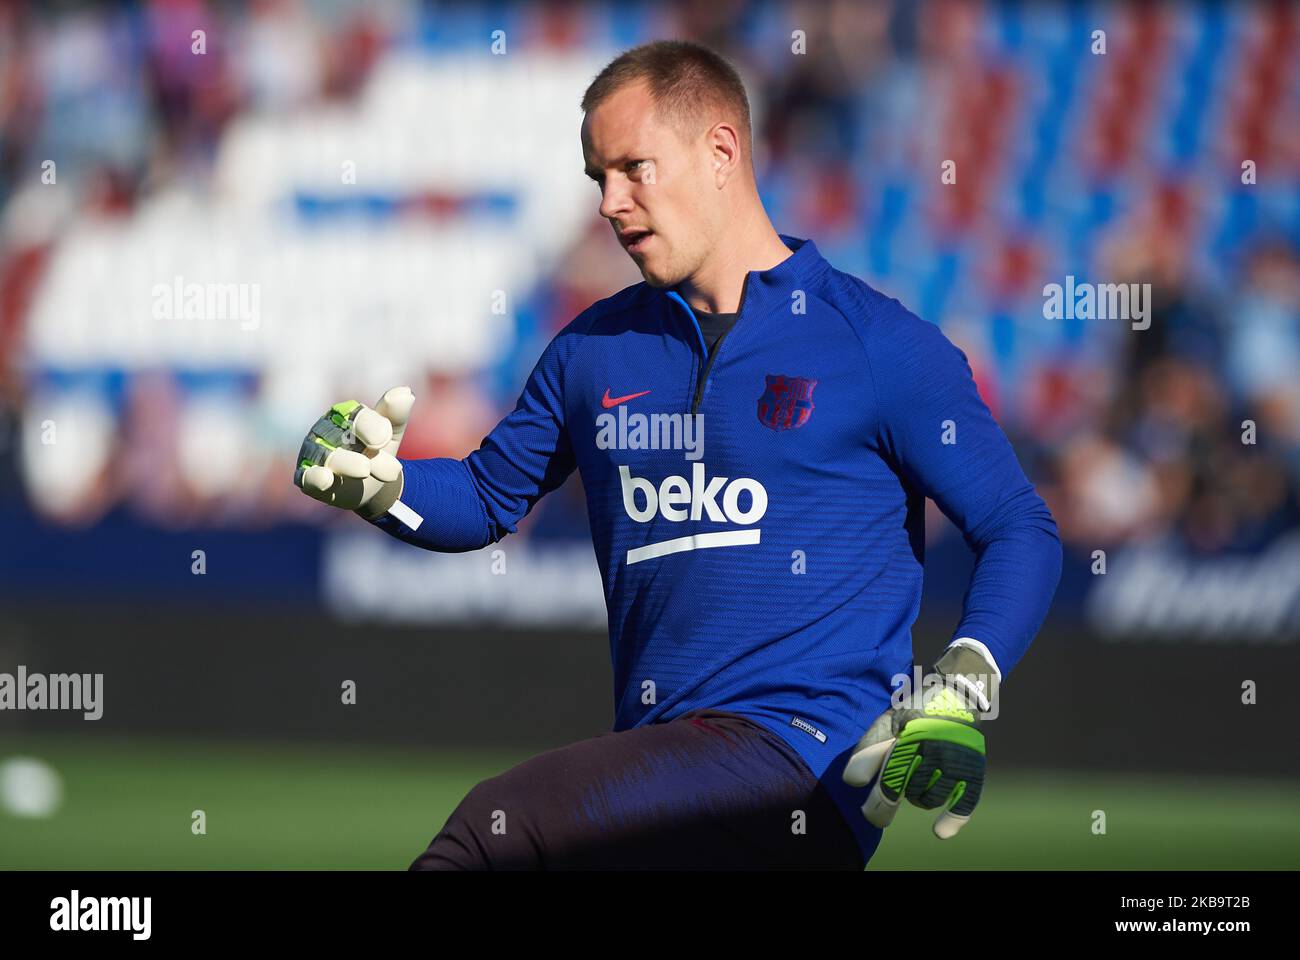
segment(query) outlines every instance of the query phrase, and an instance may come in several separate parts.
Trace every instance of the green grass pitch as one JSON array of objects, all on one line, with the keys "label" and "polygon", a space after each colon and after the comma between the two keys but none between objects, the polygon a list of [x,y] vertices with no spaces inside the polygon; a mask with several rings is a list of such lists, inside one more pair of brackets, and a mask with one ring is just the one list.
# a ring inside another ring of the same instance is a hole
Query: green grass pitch
[{"label": "green grass pitch", "polygon": [[[63,800],[51,817],[19,817],[0,806],[0,869],[404,869],[425,846],[463,795],[477,782],[525,758],[525,753],[470,754],[272,744],[84,739],[46,737],[0,737],[0,764],[14,756],[35,757],[55,768],[62,782]],[[976,815],[956,839],[940,842],[929,833],[934,813],[905,805],[868,869],[1300,869],[1300,783],[1293,781],[1144,777],[999,771],[994,767]],[[191,812],[200,809],[207,814],[207,835],[191,833]],[[1106,834],[1093,834],[1095,810],[1106,813]]]}]

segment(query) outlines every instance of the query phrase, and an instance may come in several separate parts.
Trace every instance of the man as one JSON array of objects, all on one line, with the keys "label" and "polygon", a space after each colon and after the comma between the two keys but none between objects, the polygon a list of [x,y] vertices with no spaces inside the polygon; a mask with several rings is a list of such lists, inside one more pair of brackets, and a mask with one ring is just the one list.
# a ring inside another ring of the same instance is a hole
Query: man
[{"label": "man", "polygon": [[[337,405],[305,441],[295,481],[306,491],[414,545],[445,552],[479,549],[510,533],[538,499],[580,470],[608,606],[617,731],[544,754],[473,788],[412,869],[565,868],[863,868],[902,799],[942,812],[934,832],[949,837],[969,818],[984,778],[984,745],[978,719],[1041,625],[1060,574],[1060,547],[1054,522],[977,393],[966,359],[934,326],[824,261],[811,241],[778,235],[761,206],[753,171],[749,108],[742,83],[724,59],[692,43],[658,42],[631,50],[607,65],[584,95],[581,135],[587,173],[601,189],[600,209],[646,280],[586,309],[554,337],[535,366],[516,407],[467,458],[399,461],[394,457],[413,400],[406,387],[389,391],[373,411],[353,402]],[[924,498],[931,497],[960,528],[978,558],[960,623],[925,692],[891,704],[890,679],[912,669],[910,628],[920,607]]]}]

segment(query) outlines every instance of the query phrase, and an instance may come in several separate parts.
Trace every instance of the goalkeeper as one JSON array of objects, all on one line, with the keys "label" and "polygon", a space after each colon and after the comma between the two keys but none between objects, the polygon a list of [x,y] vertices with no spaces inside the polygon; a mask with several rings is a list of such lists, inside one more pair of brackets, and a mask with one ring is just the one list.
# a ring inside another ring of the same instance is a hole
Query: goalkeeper
[{"label": "goalkeeper", "polygon": [[[372,409],[350,401],[328,410],[302,444],[294,479],[303,491],[417,547],[440,551],[473,551],[506,537],[543,496],[580,471],[608,610],[615,707],[614,731],[543,754],[473,788],[412,866],[417,869],[708,868],[863,868],[903,801],[934,811],[936,835],[949,839],[970,820],[984,787],[986,719],[1045,616],[1060,574],[1061,550],[1055,524],[976,389],[966,357],[935,326],[825,260],[811,241],[777,234],[763,209],[753,172],[749,106],[739,77],[721,57],[694,44],[663,40],[624,53],[598,74],[583,98],[582,151],[605,217],[645,280],[583,310],[544,349],[514,408],[465,459],[400,460],[397,451],[414,399],[407,388],[391,389]],[[921,600],[926,497],[960,529],[977,560],[952,639],[919,688],[895,692],[895,678],[913,673],[911,631]]]}]

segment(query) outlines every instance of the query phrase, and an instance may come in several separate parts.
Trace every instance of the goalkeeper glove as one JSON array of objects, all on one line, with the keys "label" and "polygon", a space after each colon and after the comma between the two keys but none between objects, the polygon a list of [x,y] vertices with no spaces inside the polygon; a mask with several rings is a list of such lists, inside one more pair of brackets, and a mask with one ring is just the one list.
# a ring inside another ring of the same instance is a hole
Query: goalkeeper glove
[{"label": "goalkeeper glove", "polygon": [[875,720],[858,743],[843,773],[844,782],[860,787],[877,780],[861,810],[869,822],[882,829],[891,823],[904,796],[915,805],[927,809],[947,807],[934,822],[934,834],[943,840],[954,836],[969,820],[984,786],[986,762],[985,740],[975,711],[988,711],[997,694],[999,672],[979,651],[967,645],[952,645],[932,668],[943,683],[926,685],[923,692],[914,691],[903,706],[894,705]]},{"label": "goalkeeper glove", "polygon": [[403,386],[388,390],[373,410],[355,401],[338,402],[318,420],[302,443],[294,478],[294,484],[315,499],[338,508],[352,510],[367,520],[390,512],[413,529],[419,526],[420,518],[399,500],[404,484],[402,466],[396,456],[414,401],[411,389]]}]

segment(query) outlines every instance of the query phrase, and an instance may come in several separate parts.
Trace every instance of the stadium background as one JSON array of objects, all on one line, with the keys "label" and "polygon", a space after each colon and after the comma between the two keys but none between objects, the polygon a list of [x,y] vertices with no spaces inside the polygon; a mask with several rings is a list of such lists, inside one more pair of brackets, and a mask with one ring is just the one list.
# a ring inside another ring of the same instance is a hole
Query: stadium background
[{"label": "stadium background", "polygon": [[[991,779],[978,816],[956,841],[937,843],[921,810],[900,813],[872,867],[1300,867],[1300,780],[1289,705],[1300,656],[1300,14],[1292,4],[788,3],[214,3],[0,5],[0,671],[104,673],[104,716],[0,711],[0,868],[405,867],[472,784],[537,751],[608,730],[612,712],[603,605],[576,474],[500,545],[467,555],[422,554],[317,505],[289,486],[302,433],[331,401],[410,382],[418,400],[403,456],[465,456],[509,408],[548,337],[588,304],[640,279],[596,212],[598,195],[581,173],[577,102],[587,81],[619,49],[660,36],[703,40],[741,67],[754,102],[760,187],[774,223],[935,322],[968,354],[982,392],[1059,522],[1066,567],[1051,618],[1006,687],[1002,717],[990,724]],[[955,622],[972,560],[958,534],[931,505],[917,660],[928,664]],[[1153,284],[1152,323],[1044,319],[1043,286],[1077,282]],[[249,310],[164,305],[185,284],[238,284]],[[358,331],[380,329],[393,345],[383,356],[358,356]],[[940,183],[943,161],[956,160],[957,183]],[[1256,422],[1257,444],[1242,444],[1242,420]],[[190,832],[197,809],[207,813],[207,835]]]}]

